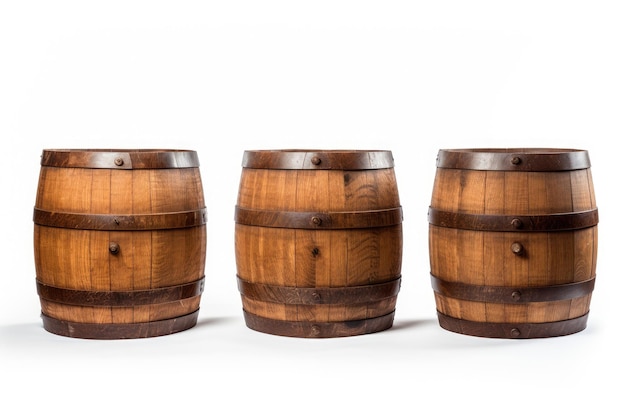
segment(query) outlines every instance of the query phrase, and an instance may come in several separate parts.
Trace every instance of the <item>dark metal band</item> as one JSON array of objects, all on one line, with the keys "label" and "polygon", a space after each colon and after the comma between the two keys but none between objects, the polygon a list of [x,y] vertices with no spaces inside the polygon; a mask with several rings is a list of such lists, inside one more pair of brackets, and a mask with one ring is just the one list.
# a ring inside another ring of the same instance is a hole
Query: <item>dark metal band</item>
[{"label": "dark metal band", "polygon": [[494,338],[513,339],[520,339],[541,338],[563,336],[579,332],[585,329],[587,324],[588,313],[577,318],[562,321],[539,323],[504,323],[476,322],[454,318],[443,314],[438,311],[438,319],[440,326],[444,329],[457,333],[474,336]]},{"label": "dark metal band", "polygon": [[439,151],[437,158],[437,168],[443,168],[477,170],[515,171],[566,171],[590,168],[590,161],[587,151],[574,149],[526,148],[514,148],[486,149],[444,149]]},{"label": "dark metal band", "polygon": [[429,206],[428,217],[429,223],[435,226],[470,230],[491,231],[540,232],[574,230],[587,228],[597,225],[599,221],[599,217],[597,208],[590,210],[577,212],[541,215],[494,215],[461,213],[444,211]]},{"label": "dark metal band", "polygon": [[291,212],[248,209],[238,206],[235,209],[235,219],[236,223],[245,225],[280,228],[317,229],[343,229],[366,228],[385,227],[401,224],[403,220],[402,207],[390,209],[353,212]]},{"label": "dark metal band", "polygon": [[95,306],[124,307],[157,304],[179,301],[185,299],[201,295],[204,289],[204,276],[198,280],[189,283],[161,288],[147,290],[125,291],[96,291],[78,290],[63,288],[47,285],[38,280],[36,282],[38,295],[43,299],[54,302],[71,305],[84,306]]},{"label": "dark metal band", "polygon": [[401,282],[399,277],[392,281],[376,284],[348,287],[334,287],[314,288],[290,287],[253,283],[249,282],[237,277],[238,288],[241,294],[252,299],[267,302],[295,305],[319,305],[342,304],[348,305],[362,303],[378,301],[395,296],[399,293]]},{"label": "dark metal band", "polygon": [[206,208],[192,211],[152,214],[121,215],[109,214],[88,214],[53,212],[35,208],[33,216],[34,223],[42,226],[59,227],[71,229],[120,231],[125,230],[151,230],[185,228],[200,226],[206,224]]},{"label": "dark metal band", "polygon": [[121,149],[86,149],[82,150],[76,149],[52,149],[43,151],[41,158],[41,166],[68,168],[98,168],[127,170],[132,169],[156,169],[179,168],[194,168],[199,167],[199,160],[196,151],[182,150],[137,149],[133,150]]},{"label": "dark metal band", "polygon": [[43,321],[44,329],[51,333],[64,336],[87,339],[129,339],[153,337],[167,335],[183,331],[194,327],[197,323],[199,309],[189,314],[173,318],[151,322],[133,323],[106,323],[102,324],[73,322],[55,319],[42,313],[41,316]]},{"label": "dark metal band", "polygon": [[368,170],[394,168],[394,161],[391,151],[373,150],[356,151],[304,150],[249,150],[244,152],[242,168],[298,170]]},{"label": "dark metal band", "polygon": [[442,280],[431,275],[431,285],[434,291],[444,296],[469,301],[515,304],[534,302],[542,302],[572,299],[582,297],[592,293],[595,283],[595,277],[585,281],[565,284],[537,287],[480,286]]},{"label": "dark metal band", "polygon": [[305,322],[285,321],[265,318],[243,311],[246,324],[250,329],[265,333],[283,336],[307,338],[324,338],[354,336],[378,332],[391,328],[393,324],[395,310],[390,313],[383,316],[367,319],[342,322]]}]

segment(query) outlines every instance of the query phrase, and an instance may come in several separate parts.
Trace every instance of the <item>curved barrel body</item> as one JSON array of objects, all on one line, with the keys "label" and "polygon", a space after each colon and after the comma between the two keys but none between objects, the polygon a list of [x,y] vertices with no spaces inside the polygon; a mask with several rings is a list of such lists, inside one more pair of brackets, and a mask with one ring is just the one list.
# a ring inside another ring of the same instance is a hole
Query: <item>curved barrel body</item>
[{"label": "curved barrel body", "polygon": [[595,279],[598,241],[598,215],[588,153],[582,150],[566,149],[517,148],[513,149],[462,149],[440,150],[429,213],[429,243],[431,278],[440,326],[448,330],[469,335],[499,338],[535,338],[567,335],[583,330],[586,326]]},{"label": "curved barrel body", "polygon": [[402,253],[402,216],[391,151],[290,150],[245,151],[235,217],[235,246],[238,281],[247,326],[254,330],[278,335],[301,337],[329,337],[350,336],[381,331],[392,326],[400,284]]},{"label": "curved barrel body", "polygon": [[519,148],[515,149],[464,149],[440,150],[429,213],[429,239],[431,278],[440,325],[447,330],[477,336],[504,338],[535,338],[567,335],[583,330],[586,326],[596,274],[598,238],[598,215],[588,153],[582,150],[566,149]]},{"label": "curved barrel body", "polygon": [[196,325],[201,294],[203,290],[206,244],[206,211],[196,152],[179,150],[146,150],[57,149],[43,151],[34,214],[34,245],[37,290],[40,298],[44,328],[52,333],[71,337],[97,339],[116,339],[160,336],[188,329]]}]

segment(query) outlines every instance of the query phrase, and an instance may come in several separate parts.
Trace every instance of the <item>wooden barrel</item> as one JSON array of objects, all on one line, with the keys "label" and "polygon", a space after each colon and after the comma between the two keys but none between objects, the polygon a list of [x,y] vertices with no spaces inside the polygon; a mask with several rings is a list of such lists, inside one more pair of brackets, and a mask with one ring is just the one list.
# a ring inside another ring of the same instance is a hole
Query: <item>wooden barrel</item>
[{"label": "wooden barrel", "polygon": [[201,294],[203,290],[206,244],[205,205],[196,151],[182,150],[106,150],[102,149],[66,150],[43,150],[34,214],[34,245],[37,290],[40,300],[44,328],[49,332],[65,336],[90,339],[122,339],[161,336],[188,329],[196,325]]},{"label": "wooden barrel", "polygon": [[238,283],[246,325],[253,330],[276,335],[310,338],[323,338],[360,335],[384,330],[392,327],[397,297],[400,287],[402,252],[402,215],[391,151],[327,150],[259,150],[244,152],[240,185],[235,214],[235,246]]},{"label": "wooden barrel", "polygon": [[429,242],[431,279],[440,326],[449,331],[475,336],[499,338],[538,338],[568,335],[585,330],[595,281],[598,238],[598,213],[587,151],[571,149],[516,148],[512,149],[451,149],[439,151],[431,204],[429,210]]}]

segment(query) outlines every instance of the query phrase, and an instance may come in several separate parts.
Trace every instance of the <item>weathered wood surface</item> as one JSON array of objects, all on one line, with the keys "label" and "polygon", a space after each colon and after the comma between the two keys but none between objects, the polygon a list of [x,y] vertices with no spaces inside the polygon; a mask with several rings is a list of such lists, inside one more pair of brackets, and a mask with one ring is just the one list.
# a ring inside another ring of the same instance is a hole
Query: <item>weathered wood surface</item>
[{"label": "weathered wood surface", "polygon": [[349,336],[384,330],[392,326],[401,274],[402,250],[402,213],[391,153],[387,151],[314,151],[278,150],[278,151],[245,151],[235,216],[235,246],[238,281],[246,323],[250,328],[272,334],[301,337],[326,337]]},{"label": "weathered wood surface", "polygon": [[206,209],[196,153],[192,151],[144,150],[45,150],[42,159],[34,213],[34,250],[38,289],[45,329],[51,332],[71,337],[105,339],[149,337],[168,334],[193,327],[196,323],[203,286],[206,251]]},{"label": "weathered wood surface", "polygon": [[577,332],[585,329],[596,272],[598,237],[598,213],[587,151],[550,149],[504,149],[468,150],[440,150],[429,212],[429,245],[431,274],[437,310],[442,327],[456,332],[488,337],[525,338],[558,336]]}]

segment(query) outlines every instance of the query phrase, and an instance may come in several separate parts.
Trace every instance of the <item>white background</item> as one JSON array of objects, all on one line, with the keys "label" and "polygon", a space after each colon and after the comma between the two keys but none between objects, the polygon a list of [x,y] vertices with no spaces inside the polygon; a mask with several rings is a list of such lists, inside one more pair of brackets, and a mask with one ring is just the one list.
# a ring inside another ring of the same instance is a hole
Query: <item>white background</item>
[{"label": "white background", "polygon": [[[624,206],[623,197],[626,97],[626,12],[619,2],[597,1],[228,1],[187,1],[1,1],[0,6],[0,135],[4,154],[0,168],[2,209],[0,332],[0,405],[3,416],[39,412],[49,416],[194,415],[425,415],[463,413],[490,415],[619,415],[624,385]],[[206,280],[197,327],[177,334],[141,340],[92,341],[55,336],[43,330],[36,291],[32,239],[32,217],[42,148],[118,148],[189,148],[198,152],[209,217]],[[438,326],[429,277],[427,215],[438,149],[462,147],[563,147],[589,150],[600,218],[597,279],[587,328],[579,334],[549,339],[519,340],[486,339],[447,332]],[[403,280],[393,328],[376,334],[336,339],[296,339],[254,332],[245,326],[235,279],[234,214],[243,150],[280,148],[391,149],[404,213]]]}]

